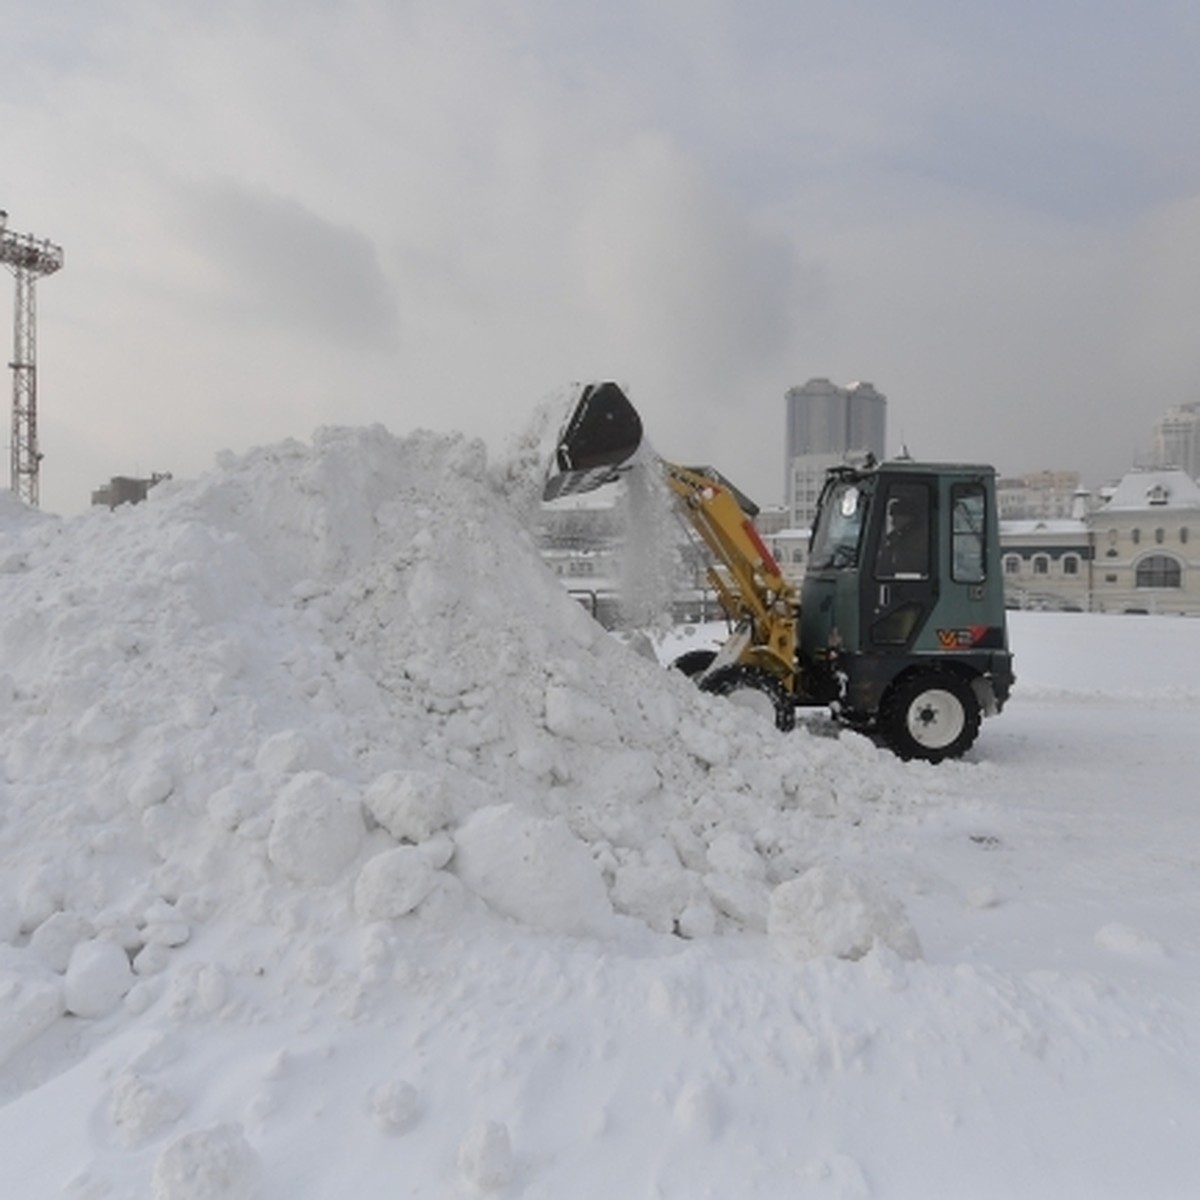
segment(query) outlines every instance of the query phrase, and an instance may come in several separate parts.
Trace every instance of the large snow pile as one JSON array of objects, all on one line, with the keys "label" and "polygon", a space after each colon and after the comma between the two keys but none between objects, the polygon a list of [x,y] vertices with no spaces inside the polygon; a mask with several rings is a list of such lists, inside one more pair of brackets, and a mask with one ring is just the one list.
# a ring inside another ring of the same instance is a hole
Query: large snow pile
[{"label": "large snow pile", "polygon": [[[2,633],[10,878],[7,925],[31,936],[61,913],[57,958],[90,939],[118,943],[161,970],[163,946],[200,912],[249,903],[276,914],[322,887],[328,917],[341,905],[364,922],[393,918],[427,903],[447,907],[479,898],[510,917],[563,932],[605,932],[625,913],[656,930],[694,935],[747,924],[765,929],[770,887],[796,875],[810,850],[813,816],[828,812],[840,791],[871,786],[871,753],[805,737],[783,742],[748,716],[712,700],[613,641],[555,584],[519,521],[521,484],[490,476],[481,444],[419,434],[403,441],[380,429],[322,431],[311,448],[292,443],[254,452],[199,483],[156,494],[154,503],[65,525],[35,519],[8,534]],[[53,813],[54,839],[37,837]]]},{"label": "large snow pile", "polygon": [[[974,1067],[1009,1074],[1008,1086],[1048,1086],[1086,1068],[1089,1038],[1105,1044],[1104,1070],[1127,1066],[1126,1042],[1154,1029],[1178,1041],[1186,1024],[1172,1003],[1150,1017],[1094,980],[1000,977],[983,966],[926,964],[909,905],[921,892],[900,855],[918,805],[938,812],[992,777],[972,764],[904,768],[863,738],[814,725],[787,737],[611,639],[580,610],[542,565],[524,522],[536,483],[527,461],[490,465],[480,443],[421,433],[400,439],[380,428],[320,430],[311,446],[291,442],[225,460],[200,482],[161,484],[148,504],[61,522],[6,501],[0,511],[0,1097],[0,1156],[22,1196],[284,1197],[340,1195],[755,1196],[871,1194],[868,1145],[888,1146],[887,1112],[930,1064],[960,1098]],[[1152,958],[1155,942],[1139,928],[1109,921],[1097,945]],[[901,1079],[900,1095],[840,1092],[837,1081],[859,1073]],[[949,1097],[919,1122],[949,1134],[964,1113]],[[832,1116],[835,1125],[798,1152],[785,1131]],[[853,1109],[864,1123],[853,1153],[836,1132]],[[870,860],[861,838],[883,836],[897,854]],[[992,908],[999,894],[976,885],[967,906]],[[919,1180],[919,1162],[895,1173],[904,1195]],[[1066,1045],[1047,1040],[1044,1024],[1071,1030]],[[724,1049],[722,1026],[742,1029]]]}]

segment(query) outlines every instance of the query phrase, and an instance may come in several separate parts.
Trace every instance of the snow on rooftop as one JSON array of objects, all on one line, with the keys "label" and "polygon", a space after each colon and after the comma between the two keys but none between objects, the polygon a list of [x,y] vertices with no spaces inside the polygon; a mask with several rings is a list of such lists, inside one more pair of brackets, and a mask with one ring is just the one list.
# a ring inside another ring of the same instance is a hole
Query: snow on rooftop
[{"label": "snow on rooftop", "polygon": [[1135,469],[1123,476],[1109,497],[1105,506],[1109,510],[1132,510],[1153,508],[1186,509],[1200,509],[1200,485],[1183,470],[1174,468]]}]

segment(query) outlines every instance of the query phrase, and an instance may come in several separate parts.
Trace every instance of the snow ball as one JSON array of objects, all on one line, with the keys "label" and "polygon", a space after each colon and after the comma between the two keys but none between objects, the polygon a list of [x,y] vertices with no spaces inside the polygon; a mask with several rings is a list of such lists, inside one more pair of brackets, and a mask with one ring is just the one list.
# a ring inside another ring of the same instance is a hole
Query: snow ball
[{"label": "snow ball", "polygon": [[113,1085],[109,1099],[109,1112],[118,1142],[126,1148],[132,1148],[144,1143],[156,1134],[178,1120],[184,1110],[184,1103],[174,1092],[131,1071],[125,1071],[118,1076]]},{"label": "snow ball", "polygon": [[290,780],[278,798],[275,815],[268,841],[268,857],[286,875],[301,884],[327,884],[337,879],[359,851],[365,836],[365,828],[359,803],[346,790],[325,774],[313,771],[301,773]]},{"label": "snow ball", "polygon": [[133,985],[134,979],[128,956],[120,946],[108,941],[93,940],[80,943],[72,951],[65,975],[64,996],[67,1011],[81,1017],[90,1018],[102,1017],[113,1011]]},{"label": "snow ball", "polygon": [[460,1145],[457,1158],[459,1169],[469,1183],[486,1192],[497,1191],[513,1180],[515,1168],[509,1131],[503,1123],[490,1121],[479,1124],[470,1130]]},{"label": "snow ball", "polygon": [[81,915],[73,912],[57,912],[48,917],[30,936],[30,948],[44,964],[53,970],[60,973],[66,970],[75,946],[93,937],[95,932],[91,922]]},{"label": "snow ball", "polygon": [[263,1176],[262,1163],[258,1154],[247,1142],[239,1126],[226,1123],[180,1136],[163,1150],[154,1167],[152,1185],[153,1200],[255,1200],[260,1195]]},{"label": "snow ball", "polygon": [[597,744],[614,742],[619,739],[614,715],[609,708],[574,688],[561,684],[552,684],[547,687],[545,697],[545,722],[548,729],[557,736],[584,743]]},{"label": "snow ball", "polygon": [[363,798],[366,809],[382,828],[399,841],[423,842],[451,822],[448,776],[443,772],[394,770],[381,775],[370,785]]},{"label": "snow ball", "polygon": [[421,1108],[417,1091],[413,1085],[404,1081],[395,1081],[375,1086],[369,1096],[370,1108],[377,1126],[382,1130],[393,1133],[404,1132],[416,1123]]},{"label": "snow ball", "polygon": [[564,820],[540,818],[507,804],[480,809],[457,830],[455,868],[463,883],[500,913],[528,924],[564,933],[599,933],[612,926],[613,911],[600,871],[586,846],[572,835]]},{"label": "snow ball", "polygon": [[255,765],[259,771],[270,774],[290,775],[306,769],[312,765],[312,752],[308,742],[300,732],[289,730],[273,735],[262,744],[255,758]]},{"label": "snow ball", "polygon": [[436,873],[421,851],[412,846],[400,846],[376,855],[365,864],[356,883],[354,895],[355,910],[364,921],[397,919],[415,910],[429,894],[435,885]]},{"label": "snow ball", "polygon": [[775,948],[785,957],[800,963],[825,954],[857,961],[879,942],[907,960],[921,957],[920,940],[899,903],[840,867],[824,865],[811,868],[798,878],[780,885],[771,895],[767,923],[768,934]]}]

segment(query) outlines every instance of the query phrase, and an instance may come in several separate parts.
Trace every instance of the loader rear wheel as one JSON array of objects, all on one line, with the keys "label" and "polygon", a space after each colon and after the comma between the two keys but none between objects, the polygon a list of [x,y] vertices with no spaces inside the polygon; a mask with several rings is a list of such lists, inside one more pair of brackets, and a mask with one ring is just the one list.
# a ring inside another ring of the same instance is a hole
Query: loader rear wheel
[{"label": "loader rear wheel", "polygon": [[981,709],[973,690],[962,678],[949,672],[930,670],[911,675],[894,686],[885,698],[880,713],[880,730],[884,739],[899,757],[906,760],[918,759],[934,763],[961,756],[975,741],[981,723]]},{"label": "loader rear wheel", "polygon": [[713,694],[727,697],[735,703],[761,713],[766,719],[772,719],[779,730],[786,732],[792,730],[795,724],[795,706],[779,679],[760,668],[743,665],[730,665],[718,669],[701,681],[700,690]]}]

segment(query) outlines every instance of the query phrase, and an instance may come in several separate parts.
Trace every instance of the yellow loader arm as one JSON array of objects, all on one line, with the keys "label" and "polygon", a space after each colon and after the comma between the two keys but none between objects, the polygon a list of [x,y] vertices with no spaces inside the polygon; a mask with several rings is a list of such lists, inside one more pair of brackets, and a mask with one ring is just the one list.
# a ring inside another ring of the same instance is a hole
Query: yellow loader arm
[{"label": "yellow loader arm", "polygon": [[657,457],[643,445],[641,420],[619,386],[607,382],[584,387],[560,434],[551,471],[544,488],[545,499],[593,490],[636,466],[656,466],[678,502],[679,509],[714,558],[707,576],[736,631],[719,656],[725,661],[761,668],[777,678],[789,695],[795,692],[795,662],[798,596],[763,541],[733,487],[713,470],[681,466]]},{"label": "yellow loader arm", "polygon": [[729,485],[705,471],[658,460],[666,484],[678,500],[681,511],[716,560],[708,569],[708,578],[730,620],[740,628],[746,628],[751,635],[735,660],[766,669],[779,678],[789,692],[794,689],[795,653],[798,596],[760,536],[750,515],[745,512]]}]

